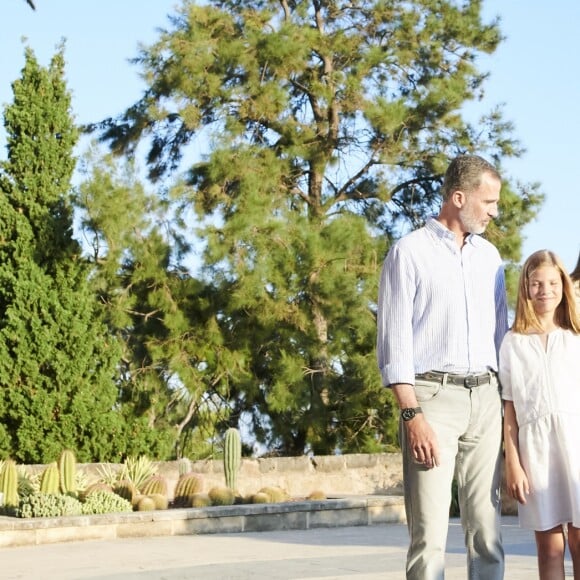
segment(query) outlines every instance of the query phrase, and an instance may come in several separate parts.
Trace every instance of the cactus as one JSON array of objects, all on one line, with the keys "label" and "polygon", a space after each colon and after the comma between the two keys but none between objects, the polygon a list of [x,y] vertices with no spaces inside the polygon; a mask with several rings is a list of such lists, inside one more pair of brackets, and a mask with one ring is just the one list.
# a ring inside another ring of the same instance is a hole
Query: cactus
[{"label": "cactus", "polygon": [[261,492],[259,492],[251,496],[251,502],[255,504],[264,503],[270,503],[270,498],[267,493]]},{"label": "cactus", "polygon": [[157,510],[166,510],[168,507],[168,499],[166,495],[156,493],[148,496],[149,497],[154,501],[156,511]]},{"label": "cactus", "polygon": [[235,500],[235,495],[232,489],[228,487],[214,487],[208,491],[208,495],[211,501],[212,505],[216,506],[233,505]]},{"label": "cactus", "polygon": [[56,462],[53,462],[46,467],[42,474],[40,484],[40,492],[46,494],[59,494],[59,472],[58,467]]},{"label": "cactus", "polygon": [[72,450],[64,450],[61,454],[58,465],[59,469],[60,483],[60,490],[62,494],[76,495],[77,491],[76,474],[76,456]]},{"label": "cactus", "polygon": [[264,487],[265,488],[260,489],[258,493],[263,493],[267,495],[269,499],[269,503],[280,503],[288,500],[289,497],[286,491],[279,487],[274,486]]},{"label": "cactus", "polygon": [[166,479],[160,475],[154,475],[147,479],[140,489],[141,494],[144,495],[161,494],[167,496],[168,494],[168,488]]},{"label": "cactus", "polygon": [[237,490],[237,480],[241,462],[241,441],[239,431],[234,428],[230,428],[226,431],[224,445],[224,468],[226,484],[231,490]]},{"label": "cactus", "polygon": [[206,493],[197,493],[192,495],[189,499],[190,499],[190,506],[196,508],[200,508],[207,507],[211,506],[212,502],[208,494]]},{"label": "cactus", "polygon": [[155,502],[151,497],[147,496],[142,496],[136,506],[137,511],[153,511],[156,509]]},{"label": "cactus", "polygon": [[187,458],[180,458],[178,461],[178,473],[180,477],[189,473],[192,471],[191,461]]},{"label": "cactus", "polygon": [[3,505],[9,508],[17,507],[19,503],[18,486],[18,475],[16,463],[10,459],[6,459],[0,472],[0,492],[2,492],[4,496],[4,500]]},{"label": "cactus", "polygon": [[96,493],[113,493],[113,488],[108,483],[100,482],[95,482],[89,485],[83,490],[79,494],[79,498],[81,502],[86,502],[90,496]]},{"label": "cactus", "polygon": [[128,457],[125,461],[120,479],[130,479],[134,484],[137,489],[141,489],[141,487],[149,478],[157,473],[157,468],[147,456],[141,456],[138,458]]},{"label": "cactus", "polygon": [[114,493],[132,503],[134,498],[137,494],[137,490],[135,486],[131,480],[125,479],[126,480],[121,480],[114,485],[113,488]]},{"label": "cactus", "polygon": [[327,499],[327,497],[325,493],[321,490],[314,490],[308,495],[307,499],[309,500],[318,501],[322,501]]},{"label": "cactus", "polygon": [[58,494],[33,493],[21,500],[18,510],[18,516],[22,518],[41,517],[54,517],[80,515],[82,512],[82,504],[75,498],[68,495]]},{"label": "cactus", "polygon": [[192,473],[185,473],[178,478],[174,493],[174,503],[176,507],[184,507],[191,504],[190,498],[195,494],[201,492],[202,486],[202,480],[199,475]]}]

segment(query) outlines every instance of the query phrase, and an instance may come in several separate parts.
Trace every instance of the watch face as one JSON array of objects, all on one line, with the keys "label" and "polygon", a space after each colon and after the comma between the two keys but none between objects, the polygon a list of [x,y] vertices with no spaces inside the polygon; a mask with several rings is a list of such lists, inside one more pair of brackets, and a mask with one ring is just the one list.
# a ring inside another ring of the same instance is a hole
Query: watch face
[{"label": "watch face", "polygon": [[406,408],[402,410],[401,414],[402,418],[404,421],[408,421],[414,418],[416,414],[415,409],[413,408]]}]

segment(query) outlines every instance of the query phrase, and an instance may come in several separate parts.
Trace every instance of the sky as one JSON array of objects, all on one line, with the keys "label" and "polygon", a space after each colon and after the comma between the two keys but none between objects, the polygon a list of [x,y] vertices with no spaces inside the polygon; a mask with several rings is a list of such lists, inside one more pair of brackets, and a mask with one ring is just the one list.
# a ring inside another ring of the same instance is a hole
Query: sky
[{"label": "sky", "polygon": [[[580,80],[577,63],[580,46],[577,24],[580,20],[580,3],[575,0],[561,0],[549,3],[526,0],[483,0],[484,20],[499,16],[505,40],[494,54],[481,60],[480,69],[490,73],[481,107],[483,113],[502,103],[506,118],[514,124],[514,134],[527,151],[520,159],[507,161],[502,169],[509,179],[526,183],[539,182],[546,198],[538,217],[524,228],[523,259],[536,250],[546,248],[556,252],[569,270],[574,268],[580,252],[580,196],[575,171],[580,164],[580,147],[576,144],[580,133]],[[66,40],[65,58],[67,82],[73,96],[72,109],[78,123],[94,122],[120,113],[139,98],[144,87],[137,67],[128,61],[137,54],[139,44],[152,44],[158,37],[158,28],[169,28],[168,14],[174,14],[177,0],[34,0],[36,11],[32,11],[25,0],[3,0],[1,9],[0,60],[0,106],[13,102],[11,83],[18,78],[24,63],[24,37],[42,66],[47,66],[61,40]]]}]

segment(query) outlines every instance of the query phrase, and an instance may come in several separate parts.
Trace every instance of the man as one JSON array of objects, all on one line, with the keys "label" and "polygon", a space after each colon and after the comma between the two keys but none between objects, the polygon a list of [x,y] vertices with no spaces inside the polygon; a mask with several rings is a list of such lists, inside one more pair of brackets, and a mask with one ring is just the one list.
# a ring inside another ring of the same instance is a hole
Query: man
[{"label": "man", "polygon": [[453,160],[447,170],[442,187],[443,204],[438,217],[429,219],[425,226],[405,236],[392,246],[384,262],[379,290],[377,356],[384,386],[391,387],[400,408],[400,441],[402,450],[406,513],[410,538],[406,569],[408,580],[443,579],[452,479],[457,479],[460,509],[468,557],[468,579],[496,580],[503,578],[504,560],[500,529],[500,500],[502,417],[497,371],[497,352],[507,328],[507,309],[502,261],[496,248],[480,236],[490,221],[498,215],[501,181],[497,170],[480,156],[462,155]]}]

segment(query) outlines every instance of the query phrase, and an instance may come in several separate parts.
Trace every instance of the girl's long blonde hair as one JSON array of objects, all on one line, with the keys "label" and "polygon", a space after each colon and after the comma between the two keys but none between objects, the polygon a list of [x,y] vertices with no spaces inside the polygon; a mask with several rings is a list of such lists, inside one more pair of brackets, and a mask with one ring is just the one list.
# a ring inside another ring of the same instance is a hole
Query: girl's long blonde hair
[{"label": "girl's long blonde hair", "polygon": [[517,333],[526,334],[532,331],[543,331],[529,298],[529,281],[532,274],[539,268],[543,266],[552,266],[559,271],[562,283],[562,299],[556,310],[555,320],[559,327],[571,330],[576,334],[580,333],[580,325],[576,308],[574,288],[570,277],[558,256],[549,250],[540,250],[530,255],[524,264],[520,275],[515,317],[512,330]]}]

